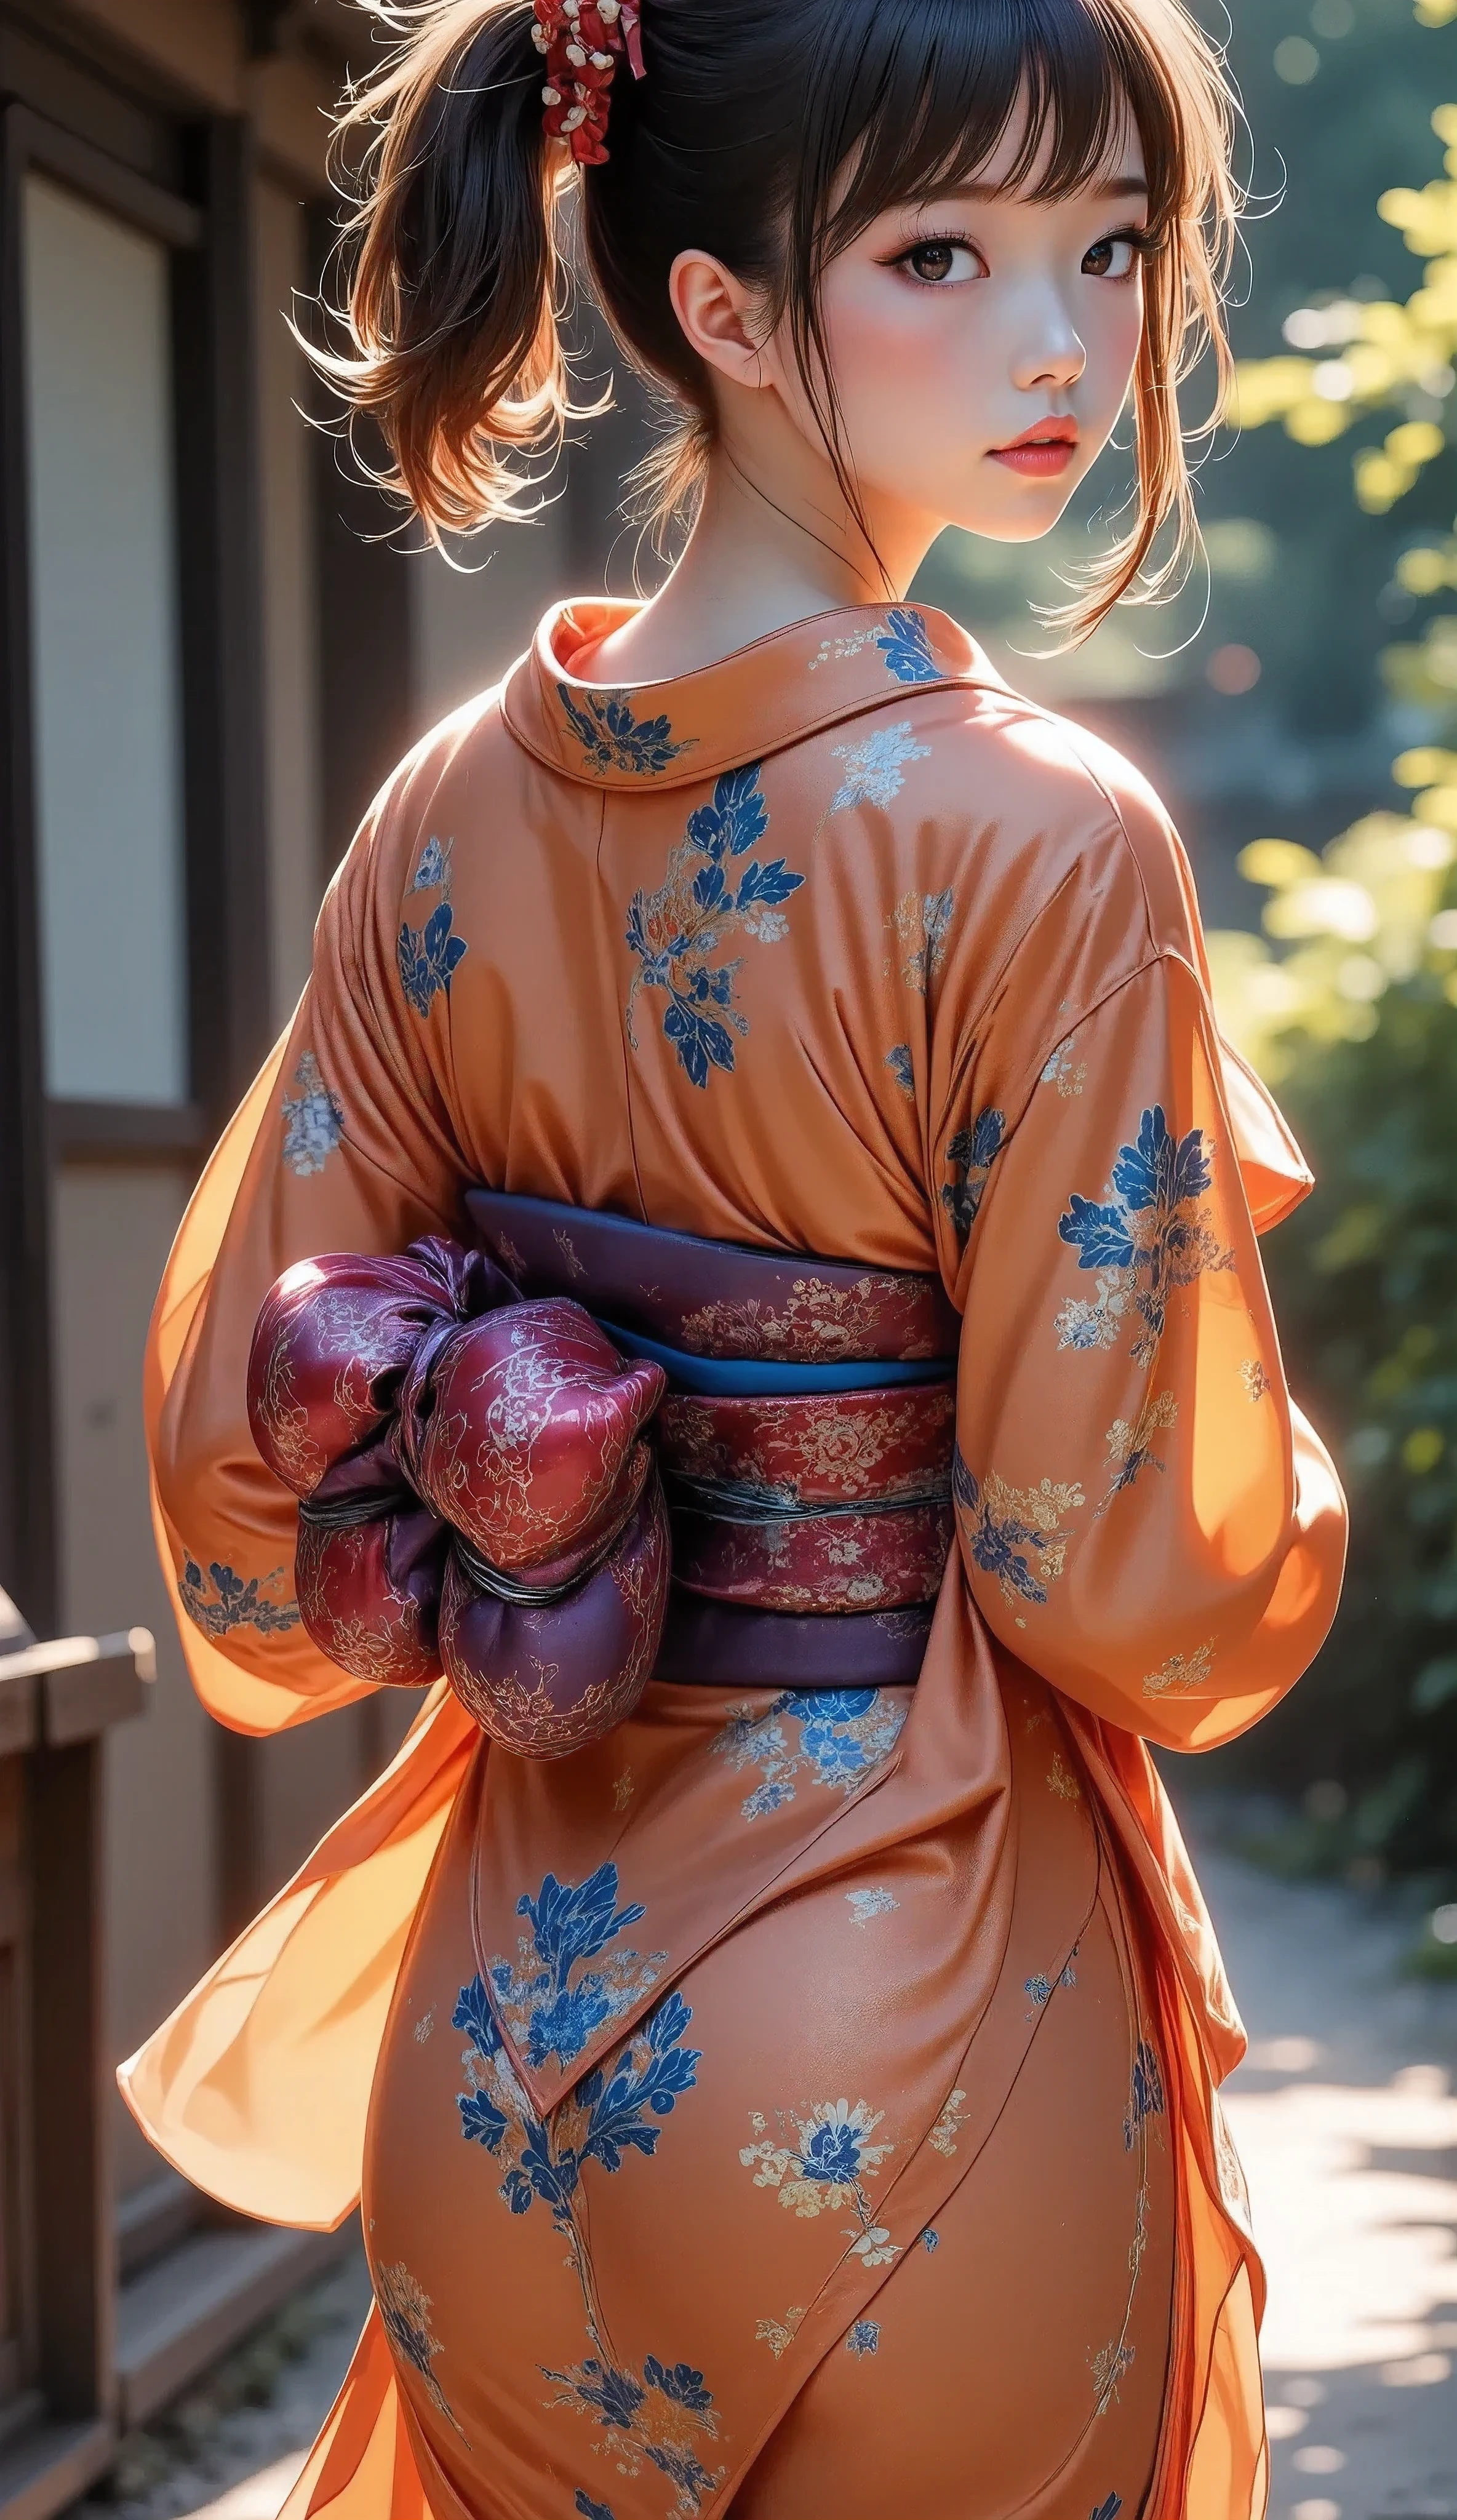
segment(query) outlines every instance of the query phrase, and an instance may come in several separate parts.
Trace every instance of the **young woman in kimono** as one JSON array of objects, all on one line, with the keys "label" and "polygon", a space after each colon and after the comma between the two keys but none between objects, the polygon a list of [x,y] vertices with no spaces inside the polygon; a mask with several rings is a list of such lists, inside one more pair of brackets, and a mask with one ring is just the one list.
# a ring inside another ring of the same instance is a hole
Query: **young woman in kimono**
[{"label": "young woman in kimono", "polygon": [[[244,2211],[329,2228],[359,2196],[377,2308],[289,2512],[352,2520],[1252,2520],[1265,2495],[1257,2263],[1217,2091],[1243,2041],[1202,1901],[1147,1747],[1210,1748],[1258,1720],[1310,1663],[1335,1610],[1344,1519],[1332,1464],[1288,1396],[1256,1241],[1310,1186],[1277,1111],[1217,1035],[1189,867],[1157,796],[1107,745],[1010,691],[966,631],[906,594],[945,523],[1008,541],[1046,532],[1128,409],[1138,468],[1133,519],[1069,611],[1073,633],[1149,586],[1156,536],[1190,524],[1176,384],[1210,337],[1235,205],[1221,68],[1178,0],[432,0],[379,13],[406,40],[346,120],[372,139],[340,387],[383,424],[401,486],[433,532],[509,517],[568,413],[555,224],[567,194],[606,317],[672,412],[657,478],[693,520],[681,561],[655,600],[560,606],[505,680],[422,741],[381,793],[327,895],[301,1007],[213,1157],[178,1239],[155,1319],[149,1396],[159,1535],[199,1692],[225,1723],[263,1735],[445,1663],[399,1757],[123,2076],[141,2123],[189,2177]],[[565,1296],[593,1402],[618,1420],[599,1542],[548,1587],[528,1491],[474,1491],[470,1374],[441,1396],[439,1340],[470,1336],[495,1393]],[[347,1482],[386,1444],[394,1550],[421,1495],[448,1562],[443,1604],[366,1539]],[[389,1349],[378,1307],[402,1286],[409,1339]],[[328,1592],[373,1551],[375,1595]],[[332,1303],[325,1373],[299,1357]]]}]

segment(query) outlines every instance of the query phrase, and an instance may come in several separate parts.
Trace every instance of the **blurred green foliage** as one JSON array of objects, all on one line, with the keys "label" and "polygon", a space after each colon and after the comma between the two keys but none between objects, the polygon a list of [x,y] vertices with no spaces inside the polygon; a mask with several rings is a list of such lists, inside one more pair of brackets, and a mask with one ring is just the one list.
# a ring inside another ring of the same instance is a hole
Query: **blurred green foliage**
[{"label": "blurred green foliage", "polygon": [[[1352,1549],[1346,1592],[1332,1640],[1312,1675],[1268,1724],[1223,1758],[1228,1777],[1301,1793],[1300,1817],[1265,1847],[1289,1868],[1380,1868],[1457,1875],[1457,539],[1430,534],[1407,543],[1399,581],[1430,612],[1418,635],[1383,658],[1388,684],[1427,734],[1394,764],[1395,784],[1414,792],[1410,811],[1370,814],[1319,853],[1281,839],[1259,839],[1241,854],[1241,873],[1267,892],[1260,936],[1225,931],[1209,940],[1224,1028],[1277,1088],[1319,1176],[1317,1192],[1266,1249],[1293,1379],[1336,1450],[1352,1498]],[[1457,336],[1457,106],[1432,117],[1448,148],[1448,179],[1387,195],[1382,211],[1427,263],[1418,288],[1406,300],[1326,300],[1339,376],[1306,359],[1274,359],[1245,370],[1240,398],[1247,428],[1281,418],[1297,444],[1326,444],[1374,414],[1407,413],[1381,443],[1355,452],[1355,497],[1368,514],[1386,514],[1423,480],[1451,496],[1452,360]],[[1418,0],[1427,25],[1457,20],[1457,0]],[[1450,1971],[1452,1944],[1429,1935],[1426,1973]],[[1425,361],[1428,409],[1411,418],[1412,380]]]}]

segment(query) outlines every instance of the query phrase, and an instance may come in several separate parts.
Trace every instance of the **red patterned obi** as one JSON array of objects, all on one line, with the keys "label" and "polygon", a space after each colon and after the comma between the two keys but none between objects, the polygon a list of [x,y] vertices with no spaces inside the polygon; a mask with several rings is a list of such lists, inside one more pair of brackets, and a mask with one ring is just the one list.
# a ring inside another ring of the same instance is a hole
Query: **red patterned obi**
[{"label": "red patterned obi", "polygon": [[748,1250],[547,1202],[480,1192],[467,1197],[482,1252],[431,1238],[397,1259],[330,1254],[284,1274],[260,1314],[250,1367],[250,1411],[261,1455],[300,1499],[296,1574],[300,1617],[321,1649],[362,1679],[415,1684],[444,1673],[491,1735],[525,1755],[556,1756],[598,1738],[629,1711],[650,1677],[780,1688],[884,1686],[914,1679],[952,1537],[950,1494],[957,1318],[935,1279]]}]

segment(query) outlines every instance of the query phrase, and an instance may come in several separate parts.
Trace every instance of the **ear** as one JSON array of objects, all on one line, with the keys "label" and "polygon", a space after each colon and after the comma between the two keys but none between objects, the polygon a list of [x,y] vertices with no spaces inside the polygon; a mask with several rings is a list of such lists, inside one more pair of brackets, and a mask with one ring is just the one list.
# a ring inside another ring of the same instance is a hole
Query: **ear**
[{"label": "ear", "polygon": [[754,292],[716,258],[696,248],[679,253],[670,269],[668,288],[673,312],[687,341],[708,367],[740,386],[755,391],[774,382],[767,344],[756,341]]}]

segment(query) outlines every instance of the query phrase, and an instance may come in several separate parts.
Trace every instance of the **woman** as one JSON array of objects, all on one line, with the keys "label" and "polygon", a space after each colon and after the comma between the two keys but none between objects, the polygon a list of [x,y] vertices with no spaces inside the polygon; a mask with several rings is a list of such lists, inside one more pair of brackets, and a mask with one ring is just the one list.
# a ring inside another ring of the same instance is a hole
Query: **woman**
[{"label": "woman", "polygon": [[[1141,591],[1161,526],[1190,527],[1177,382],[1219,319],[1216,280],[1235,210],[1221,68],[1177,0],[439,0],[377,13],[406,39],[345,124],[372,135],[340,388],[383,424],[402,487],[433,532],[529,504],[513,449],[548,446],[566,415],[554,218],[569,188],[607,319],[674,415],[654,477],[693,518],[684,554],[656,600],[561,607],[506,680],[426,739],[383,791],[328,895],[298,1016],[215,1155],[173,1254],[155,1328],[150,1396],[160,1532],[200,1692],[226,1722],[267,1732],[345,1702],[393,1666],[320,1601],[330,1523],[275,1388],[248,1428],[249,1340],[279,1273],[326,1252],[356,1257],[286,1280],[277,1305],[381,1269],[421,1236],[483,1245],[518,1293],[572,1300],[671,1381],[638,1483],[667,1475],[675,1580],[666,1632],[644,1612],[615,1698],[562,1758],[549,1626],[512,1709],[475,1697],[459,1652],[395,1765],[130,2069],[128,2096],[158,2144],[203,2185],[252,2212],[328,2227],[362,2196],[377,2310],[292,2511],[584,2520],[1002,2520],[1226,2519],[1263,2506],[1257,2268],[1216,2089],[1242,2040],[1199,1894],[1144,1743],[1208,1748],[1258,1720],[1317,1651],[1339,1592],[1344,1515],[1330,1462],[1288,1399],[1255,1239],[1309,1185],[1277,1112],[1217,1038],[1188,866],[1157,798],[1113,751],[1009,691],[966,633],[905,593],[945,523],[1008,541],[1046,533],[1132,401],[1137,513],[1067,616],[1075,634]],[[451,1526],[417,1429],[388,1456]],[[478,1548],[472,1596],[519,1598]]]}]

